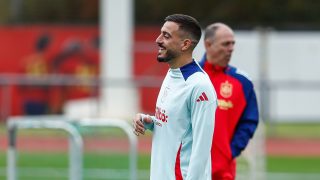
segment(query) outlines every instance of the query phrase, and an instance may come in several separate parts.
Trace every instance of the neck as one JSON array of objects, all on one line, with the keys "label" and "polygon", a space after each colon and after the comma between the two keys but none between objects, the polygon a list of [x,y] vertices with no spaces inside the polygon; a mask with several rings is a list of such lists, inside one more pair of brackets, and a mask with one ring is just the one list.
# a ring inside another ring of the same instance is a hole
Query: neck
[{"label": "neck", "polygon": [[168,62],[170,68],[173,69],[179,68],[183,66],[192,62],[193,60],[192,55],[190,54],[185,54],[187,55],[182,55]]},{"label": "neck", "polygon": [[211,64],[215,66],[227,67],[228,66],[228,62],[225,61],[215,57],[209,57],[207,54],[206,58],[209,64]]}]

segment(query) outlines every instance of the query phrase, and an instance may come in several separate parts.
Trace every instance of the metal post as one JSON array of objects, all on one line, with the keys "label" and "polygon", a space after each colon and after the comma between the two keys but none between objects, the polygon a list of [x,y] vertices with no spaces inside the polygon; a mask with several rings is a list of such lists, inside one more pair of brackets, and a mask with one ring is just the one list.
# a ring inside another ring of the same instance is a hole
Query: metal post
[{"label": "metal post", "polygon": [[83,162],[82,157],[83,151],[83,141],[81,135],[78,131],[75,125],[84,126],[96,126],[117,127],[121,129],[125,132],[128,137],[130,145],[129,166],[130,172],[130,180],[137,180],[137,138],[132,132],[132,128],[126,121],[117,119],[84,119],[79,121],[75,120],[67,119],[66,117],[58,116],[50,116],[24,117],[12,117],[8,119],[8,136],[9,140],[8,157],[8,164],[7,168],[8,176],[8,180],[17,180],[16,155],[16,134],[17,129],[45,128],[52,129],[59,129],[67,131],[69,134],[69,180],[82,180],[83,176]]},{"label": "metal post", "polygon": [[98,126],[117,127],[121,129],[125,132],[128,137],[130,145],[130,153],[129,155],[130,159],[129,163],[130,175],[130,180],[137,180],[137,138],[132,132],[132,128],[126,121],[118,119],[102,119],[104,118],[99,119],[95,119],[89,118],[91,119],[85,119],[78,121],[79,125],[84,126],[89,126],[94,127]]},{"label": "metal post", "polygon": [[[132,64],[133,66],[133,46],[134,10],[134,0],[100,0],[100,24],[101,46],[100,51],[101,55],[100,66],[100,77],[103,79],[116,79],[132,81],[133,77]],[[129,117],[136,112],[139,112],[137,104],[138,104],[138,95],[136,87],[125,88],[123,87],[116,87],[108,85],[100,89],[100,98],[101,102],[99,112],[102,117]],[[122,111],[122,109],[126,109],[126,111]],[[122,67],[120,68],[113,68],[115,67]]]},{"label": "metal post", "polygon": [[8,144],[9,142],[8,146],[7,155],[8,153],[7,164],[7,179],[10,180],[14,180],[18,179],[16,177],[17,172],[16,165],[16,148],[15,150],[16,142],[16,128],[10,124],[12,124],[13,123],[9,123],[8,126],[8,133],[9,137]]},{"label": "metal post", "polygon": [[83,142],[82,138],[80,134],[77,130],[65,117],[57,116],[47,117],[49,116],[39,117],[19,117],[12,117],[8,119],[8,131],[9,145],[7,161],[8,163],[7,169],[8,175],[7,180],[17,180],[16,173],[17,175],[16,162],[16,149],[15,145],[16,137],[16,129],[29,129],[40,128],[59,129],[67,131],[69,133],[70,147],[70,151],[69,174],[70,180],[82,180],[83,176],[82,170],[83,166],[82,156],[83,148]]},{"label": "metal post", "polygon": [[15,22],[13,23],[19,22],[21,18],[20,19],[22,4],[23,3],[22,0],[11,0],[10,3],[10,18],[11,22]]},{"label": "metal post", "polygon": [[261,101],[260,106],[262,120],[263,119],[267,121],[271,121],[270,116],[271,118],[270,109],[270,104],[269,99],[270,101],[270,92],[269,83],[268,78],[269,80],[269,64],[268,60],[269,46],[269,40],[270,36],[271,28],[257,28],[257,30],[259,34],[259,81],[260,93],[261,93],[260,97]]}]

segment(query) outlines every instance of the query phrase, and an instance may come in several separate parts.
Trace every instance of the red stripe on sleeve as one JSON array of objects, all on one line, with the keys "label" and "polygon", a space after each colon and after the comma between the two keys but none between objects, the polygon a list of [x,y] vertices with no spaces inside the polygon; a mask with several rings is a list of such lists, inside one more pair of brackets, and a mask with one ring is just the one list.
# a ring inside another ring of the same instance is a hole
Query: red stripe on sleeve
[{"label": "red stripe on sleeve", "polygon": [[178,150],[176,158],[175,168],[175,172],[176,180],[183,180],[181,171],[180,162],[180,155],[182,144],[180,144],[179,150]]}]

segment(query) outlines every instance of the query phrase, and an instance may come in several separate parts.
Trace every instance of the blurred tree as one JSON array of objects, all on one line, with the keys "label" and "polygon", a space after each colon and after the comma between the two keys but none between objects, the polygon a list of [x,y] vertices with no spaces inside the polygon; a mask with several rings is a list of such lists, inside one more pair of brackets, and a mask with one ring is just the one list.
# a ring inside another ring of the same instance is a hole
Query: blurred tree
[{"label": "blurred tree", "polygon": [[[98,4],[99,0],[29,0],[25,1],[19,0],[10,0],[11,6],[17,6],[19,7],[10,9],[19,9],[19,17],[13,17],[8,21],[11,23],[98,23]],[[10,13],[14,16],[12,12]]]},{"label": "blurred tree", "polygon": [[[229,24],[234,28],[239,29],[245,28],[246,29],[258,26],[271,26],[280,29],[320,29],[320,0],[225,0],[201,0],[197,1],[191,0],[133,0],[135,7],[135,23],[138,25],[157,25],[161,24],[166,16],[173,13],[182,13],[191,15],[199,19],[203,26],[215,21],[222,21]],[[99,4],[100,0],[0,0],[0,23],[85,23],[97,24],[99,17]]]},{"label": "blurred tree", "polygon": [[7,23],[10,17],[10,4],[8,0],[1,0],[0,3],[0,23]]},{"label": "blurred tree", "polygon": [[254,0],[204,0],[200,1],[184,0],[136,0],[136,18],[138,24],[152,24],[162,22],[167,15],[173,13],[185,13],[193,16],[200,20],[203,26],[215,21],[222,21],[229,24],[234,28],[239,29],[244,28],[246,29],[258,26],[271,26],[276,28],[285,29],[320,29],[320,1],[316,0],[262,0],[258,1]]}]

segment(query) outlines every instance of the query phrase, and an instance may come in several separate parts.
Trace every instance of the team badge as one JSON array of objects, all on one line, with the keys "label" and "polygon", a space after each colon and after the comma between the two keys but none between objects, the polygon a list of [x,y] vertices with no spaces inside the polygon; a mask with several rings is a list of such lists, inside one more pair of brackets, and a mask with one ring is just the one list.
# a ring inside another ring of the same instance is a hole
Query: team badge
[{"label": "team badge", "polygon": [[232,84],[227,81],[223,82],[225,83],[221,83],[220,88],[220,95],[225,98],[229,98],[232,94],[232,90],[233,88]]}]

